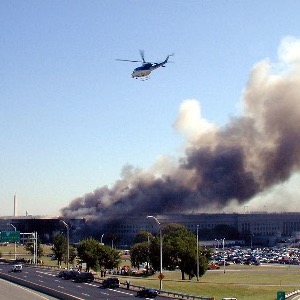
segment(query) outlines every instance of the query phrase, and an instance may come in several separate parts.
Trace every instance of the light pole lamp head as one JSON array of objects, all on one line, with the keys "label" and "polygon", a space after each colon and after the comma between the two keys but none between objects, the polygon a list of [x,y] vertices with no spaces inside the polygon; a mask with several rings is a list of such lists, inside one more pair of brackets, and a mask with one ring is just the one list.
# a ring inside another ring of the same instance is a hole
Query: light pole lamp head
[{"label": "light pole lamp head", "polygon": [[16,227],[12,224],[11,223],[7,223],[7,225],[13,227],[16,232]]},{"label": "light pole lamp head", "polygon": [[61,222],[65,227],[69,228],[69,225],[63,220],[59,220],[60,224]]},{"label": "light pole lamp head", "polygon": [[155,220],[159,227],[161,226],[161,224],[156,217],[152,216],[147,216],[147,218],[151,218]]}]

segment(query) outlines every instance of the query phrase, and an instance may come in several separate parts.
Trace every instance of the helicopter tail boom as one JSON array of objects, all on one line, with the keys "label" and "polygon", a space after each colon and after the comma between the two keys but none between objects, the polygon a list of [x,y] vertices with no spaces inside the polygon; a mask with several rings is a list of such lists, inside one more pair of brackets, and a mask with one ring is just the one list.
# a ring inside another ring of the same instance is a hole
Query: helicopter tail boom
[{"label": "helicopter tail boom", "polygon": [[168,55],[164,61],[160,63],[157,63],[153,64],[151,68],[152,70],[156,69],[160,67],[165,67],[165,64],[168,63],[169,57],[174,55],[174,53],[169,55]]},{"label": "helicopter tail boom", "polygon": [[173,54],[168,55],[163,63],[164,64],[168,62],[170,56],[174,56],[174,53],[171,53]]}]

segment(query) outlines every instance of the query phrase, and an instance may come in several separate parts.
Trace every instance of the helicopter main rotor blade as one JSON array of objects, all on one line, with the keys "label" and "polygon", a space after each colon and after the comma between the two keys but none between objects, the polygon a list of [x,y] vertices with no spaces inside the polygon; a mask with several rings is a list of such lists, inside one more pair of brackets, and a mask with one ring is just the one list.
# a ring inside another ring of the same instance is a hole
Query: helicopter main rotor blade
[{"label": "helicopter main rotor blade", "polygon": [[142,62],[145,63],[147,63],[145,61],[144,54],[144,50],[139,50],[140,54],[142,58]]},{"label": "helicopter main rotor blade", "polygon": [[133,62],[141,62],[141,63],[144,61],[136,60],[132,60],[120,59],[116,59],[114,60],[120,61]]}]

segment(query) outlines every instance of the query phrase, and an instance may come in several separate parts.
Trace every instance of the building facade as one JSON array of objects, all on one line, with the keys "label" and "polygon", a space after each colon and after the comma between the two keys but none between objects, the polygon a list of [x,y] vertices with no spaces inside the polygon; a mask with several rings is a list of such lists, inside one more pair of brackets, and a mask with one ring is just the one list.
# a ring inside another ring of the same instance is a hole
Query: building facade
[{"label": "building facade", "polygon": [[[225,225],[236,228],[242,237],[246,235],[251,236],[251,242],[266,245],[273,245],[283,240],[290,238],[300,232],[300,212],[296,212],[294,213],[255,213],[239,214],[235,213],[229,214],[222,213],[210,214],[203,213],[195,214],[181,214],[159,215],[155,216],[162,225],[173,223],[177,223],[185,226],[191,231],[196,233],[197,228],[210,230],[219,225]],[[114,234],[119,237],[119,243],[124,246],[132,244],[134,238],[139,231],[148,231],[158,233],[159,229],[157,223],[152,219],[145,216],[135,217],[124,220],[119,226],[114,228]]]},{"label": "building facade", "polygon": [[[217,226],[227,225],[236,229],[241,236],[247,236],[251,239],[251,243],[269,246],[296,236],[300,229],[300,212],[292,212],[288,213],[254,213],[236,214],[219,213],[211,214],[207,213],[189,214],[168,214],[155,216],[162,226],[167,224],[174,223],[183,225],[196,234],[197,226],[199,230],[211,230]],[[154,219],[146,216],[140,216],[138,217],[131,217],[115,222],[113,226],[100,223],[92,227],[94,231],[92,232],[88,221],[81,219],[64,220],[69,224],[71,241],[76,243],[83,238],[95,236],[104,236],[104,242],[109,246],[112,242],[116,247],[129,248],[132,244],[136,235],[141,231],[148,231],[154,233],[158,233],[159,229],[158,225]],[[19,216],[17,217],[0,217],[0,231],[12,231],[16,226],[16,230],[24,233],[37,232],[39,237],[43,243],[50,243],[57,232],[65,233],[66,229],[60,222],[61,217],[25,216]],[[199,239],[203,239],[200,234]]]}]

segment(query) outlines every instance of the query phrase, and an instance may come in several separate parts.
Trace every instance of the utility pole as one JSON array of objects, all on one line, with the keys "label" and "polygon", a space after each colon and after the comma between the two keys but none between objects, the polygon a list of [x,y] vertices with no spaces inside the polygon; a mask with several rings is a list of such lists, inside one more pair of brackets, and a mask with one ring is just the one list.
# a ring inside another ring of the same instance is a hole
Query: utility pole
[{"label": "utility pole", "polygon": [[69,226],[65,221],[61,220],[59,221],[66,227],[67,233],[67,269],[69,269],[69,257],[70,253],[68,252],[70,252],[69,247]]},{"label": "utility pole", "polygon": [[199,235],[198,233],[199,229],[199,225],[197,225],[197,248],[196,246],[197,250],[197,281],[199,281]]},{"label": "utility pole", "polygon": [[164,277],[164,275],[162,273],[162,268],[163,270],[162,263],[162,231],[161,224],[156,217],[152,216],[147,216],[147,218],[153,218],[156,222],[159,228],[160,242],[160,273],[158,277],[159,277],[160,283],[160,290],[162,290],[162,280]]}]

